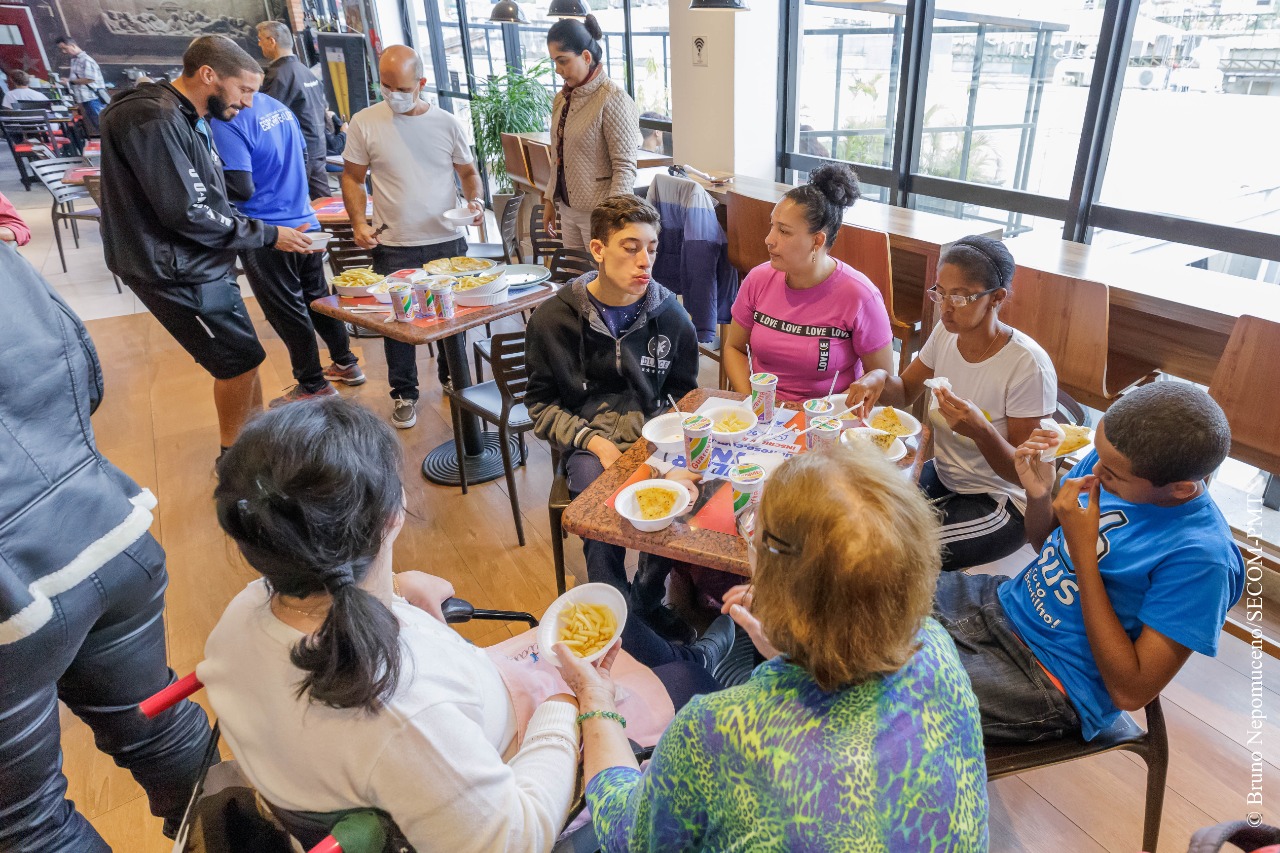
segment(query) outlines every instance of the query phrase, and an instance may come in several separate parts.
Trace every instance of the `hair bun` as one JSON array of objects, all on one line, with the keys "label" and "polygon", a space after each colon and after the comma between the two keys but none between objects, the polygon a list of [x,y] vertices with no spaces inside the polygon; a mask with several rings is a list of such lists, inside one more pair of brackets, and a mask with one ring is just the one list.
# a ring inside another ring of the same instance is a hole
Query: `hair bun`
[{"label": "hair bun", "polygon": [[810,173],[809,183],[816,187],[829,202],[841,208],[847,208],[862,196],[856,174],[852,168],[844,164],[836,163],[824,163]]},{"label": "hair bun", "polygon": [[584,18],[583,23],[588,33],[594,40],[600,40],[603,36],[603,31],[596,17],[592,14],[589,14]]}]

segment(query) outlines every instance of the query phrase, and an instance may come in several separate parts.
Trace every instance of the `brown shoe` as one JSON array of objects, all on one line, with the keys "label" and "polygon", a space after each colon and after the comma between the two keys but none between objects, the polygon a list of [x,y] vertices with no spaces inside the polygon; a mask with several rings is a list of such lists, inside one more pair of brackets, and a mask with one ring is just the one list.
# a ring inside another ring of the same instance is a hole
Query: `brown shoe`
[{"label": "brown shoe", "polygon": [[337,390],[331,385],[327,383],[320,389],[313,392],[307,392],[299,385],[292,386],[281,396],[270,401],[267,407],[273,409],[286,404],[303,400],[326,397],[338,396]]}]

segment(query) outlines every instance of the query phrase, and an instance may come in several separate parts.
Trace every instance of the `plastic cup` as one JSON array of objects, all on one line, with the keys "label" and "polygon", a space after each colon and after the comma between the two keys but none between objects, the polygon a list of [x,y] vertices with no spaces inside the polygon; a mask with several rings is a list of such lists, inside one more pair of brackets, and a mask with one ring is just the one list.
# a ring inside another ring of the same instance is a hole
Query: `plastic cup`
[{"label": "plastic cup", "polygon": [[684,438],[684,445],[687,471],[701,473],[708,470],[712,455],[711,436],[713,425],[711,419],[702,415],[694,414],[684,419],[681,424]]},{"label": "plastic cup", "polygon": [[412,287],[405,285],[397,285],[389,288],[388,293],[391,299],[391,303],[395,318],[398,322],[411,322],[414,318],[414,308]]},{"label": "plastic cup", "polygon": [[812,427],[806,435],[808,449],[813,450],[823,446],[838,443],[844,427],[840,419],[833,417],[815,417],[812,423]]},{"label": "plastic cup", "polygon": [[761,372],[750,375],[752,410],[761,421],[772,422],[776,398],[777,375]]},{"label": "plastic cup", "polygon": [[453,284],[445,282],[434,282],[430,288],[435,297],[437,316],[442,319],[448,320],[454,318],[456,311],[456,304]]},{"label": "plastic cup", "polygon": [[417,316],[422,319],[435,320],[438,315],[436,304],[436,296],[432,291],[430,285],[425,282],[413,284],[413,290],[416,304]]},{"label": "plastic cup", "polygon": [[732,489],[733,510],[736,515],[749,507],[758,503],[766,477],[766,471],[762,466],[752,463],[743,463],[730,467],[729,478]]},{"label": "plastic cup", "polygon": [[825,398],[817,398],[806,401],[803,405],[806,419],[806,428],[812,426],[815,419],[829,416],[835,413],[835,407],[833,403]]}]

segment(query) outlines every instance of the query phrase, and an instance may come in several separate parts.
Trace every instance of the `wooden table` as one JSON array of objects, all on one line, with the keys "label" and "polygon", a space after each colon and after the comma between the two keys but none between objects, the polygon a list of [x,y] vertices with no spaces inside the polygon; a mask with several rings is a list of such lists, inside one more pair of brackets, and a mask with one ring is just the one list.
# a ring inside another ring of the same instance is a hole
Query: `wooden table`
[{"label": "wooden table", "polygon": [[[674,161],[672,157],[661,152],[654,152],[643,149],[637,147],[636,154],[637,166],[641,168],[654,167],[664,167],[672,165]],[[551,143],[551,136],[548,131],[512,134],[528,142],[549,147]]]},{"label": "wooden table", "polygon": [[[339,197],[323,197],[311,200],[311,206],[322,226],[331,225],[350,225],[350,220],[346,212],[343,200]],[[371,222],[373,206],[373,199],[369,197],[366,204],[366,220]]]},{"label": "wooden table", "polygon": [[[466,331],[520,312],[533,309],[551,297],[559,287],[549,284],[534,288],[499,305],[471,308],[459,307],[459,313],[451,320],[403,322],[386,322],[387,314],[354,312],[343,306],[337,294],[311,302],[311,308],[319,313],[374,331],[385,337],[415,345],[438,342],[449,367],[451,381],[455,389],[470,387],[473,383],[466,348]],[[504,474],[498,433],[481,431],[479,418],[464,410],[461,414],[464,460],[469,484],[487,482]],[[422,465],[423,476],[432,482],[443,485],[461,485],[455,446],[450,440],[429,451]],[[518,456],[519,449],[513,437],[511,452]]]},{"label": "wooden table", "polygon": [[72,186],[82,186],[86,176],[95,175],[100,175],[100,167],[90,167],[86,166],[72,169],[63,174],[62,181],[64,184]]},{"label": "wooden table", "polygon": [[[696,511],[692,508],[666,528],[656,532],[639,532],[607,504],[609,500],[657,448],[642,437],[570,504],[563,517],[563,528],[584,538],[617,545],[743,576],[751,576],[745,540],[738,536],[700,528],[690,522]],[[742,401],[747,395],[734,392],[697,388],[680,400],[679,410],[693,412],[710,397]],[[904,469],[915,467],[917,452],[911,451],[897,464]],[[710,488],[728,488],[727,481],[719,480]]]}]

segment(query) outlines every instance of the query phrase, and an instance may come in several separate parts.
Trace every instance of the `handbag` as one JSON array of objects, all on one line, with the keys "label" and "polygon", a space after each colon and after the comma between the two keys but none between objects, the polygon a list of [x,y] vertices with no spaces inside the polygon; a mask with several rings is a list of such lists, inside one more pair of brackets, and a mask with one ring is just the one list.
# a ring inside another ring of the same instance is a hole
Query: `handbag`
[{"label": "handbag", "polygon": [[1256,826],[1242,820],[1223,823],[1198,830],[1193,836],[1188,849],[1188,853],[1217,853],[1227,844],[1231,844],[1249,853],[1272,853],[1280,844],[1280,828],[1262,824]]}]

